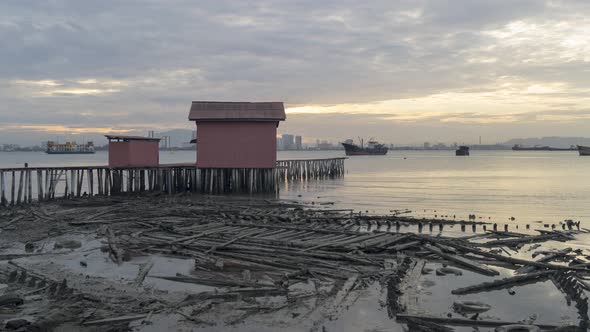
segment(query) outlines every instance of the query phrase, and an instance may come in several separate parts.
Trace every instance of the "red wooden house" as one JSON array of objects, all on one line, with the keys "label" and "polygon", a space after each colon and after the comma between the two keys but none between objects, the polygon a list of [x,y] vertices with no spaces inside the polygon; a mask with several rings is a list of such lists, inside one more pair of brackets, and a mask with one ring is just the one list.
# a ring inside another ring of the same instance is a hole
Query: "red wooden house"
[{"label": "red wooden house", "polygon": [[286,117],[283,102],[223,102],[193,101],[189,115],[189,120],[196,122],[197,130],[197,168],[274,168],[276,164],[276,132],[280,121],[284,121]]},{"label": "red wooden house", "polygon": [[113,168],[122,167],[157,167],[159,164],[159,144],[160,138],[136,136],[108,135],[104,135],[109,141],[109,167]]}]

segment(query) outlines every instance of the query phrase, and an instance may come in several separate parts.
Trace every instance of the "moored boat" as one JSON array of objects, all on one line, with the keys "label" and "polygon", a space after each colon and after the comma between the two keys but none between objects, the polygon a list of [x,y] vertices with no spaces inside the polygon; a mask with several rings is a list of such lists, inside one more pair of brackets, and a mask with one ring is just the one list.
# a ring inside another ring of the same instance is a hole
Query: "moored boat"
[{"label": "moored boat", "polygon": [[456,151],[456,156],[468,156],[470,155],[469,148],[468,146],[459,146],[459,147]]},{"label": "moored boat", "polygon": [[583,146],[577,145],[578,151],[580,156],[590,156],[590,147],[586,146]]}]

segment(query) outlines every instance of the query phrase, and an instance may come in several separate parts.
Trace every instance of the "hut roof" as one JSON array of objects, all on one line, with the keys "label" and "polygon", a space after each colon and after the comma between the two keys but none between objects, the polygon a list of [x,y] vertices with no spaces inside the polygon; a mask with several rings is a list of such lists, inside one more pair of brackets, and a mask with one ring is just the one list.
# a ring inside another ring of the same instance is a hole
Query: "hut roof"
[{"label": "hut roof", "polygon": [[137,136],[115,135],[105,135],[105,136],[108,140],[129,141],[139,140],[142,141],[159,141],[162,139],[160,138],[149,137]]},{"label": "hut roof", "polygon": [[200,101],[193,101],[191,107],[189,114],[189,120],[194,121],[284,121],[286,118],[283,102],[222,102]]}]

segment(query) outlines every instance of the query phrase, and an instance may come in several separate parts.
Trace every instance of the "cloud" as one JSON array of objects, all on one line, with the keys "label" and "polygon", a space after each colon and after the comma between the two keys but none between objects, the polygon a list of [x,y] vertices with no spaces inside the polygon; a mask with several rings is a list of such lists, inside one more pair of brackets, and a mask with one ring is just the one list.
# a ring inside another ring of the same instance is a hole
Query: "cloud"
[{"label": "cloud", "polygon": [[[186,0],[144,0],[84,2],[69,0],[56,0],[48,2],[7,0],[0,3],[0,96],[0,122],[6,125],[55,126],[90,128],[115,128],[121,124],[140,130],[193,126],[185,120],[191,100],[283,100],[289,106],[289,119],[298,119],[285,127],[305,133],[317,114],[325,114],[342,126],[351,129],[354,125],[334,120],[361,121],[363,115],[372,122],[411,125],[418,136],[438,132],[450,141],[468,125],[484,126],[496,137],[521,135],[507,129],[517,122],[524,121],[527,125],[519,129],[527,136],[541,127],[551,133],[565,132],[564,125],[586,118],[579,114],[554,114],[541,116],[545,111],[560,112],[589,109],[589,60],[590,4],[586,1],[547,0],[481,1],[378,0],[367,3],[350,0],[255,1],[204,0],[197,3]],[[321,133],[310,131],[310,135],[338,138],[340,129],[326,125]],[[524,119],[514,114],[528,114]]]}]

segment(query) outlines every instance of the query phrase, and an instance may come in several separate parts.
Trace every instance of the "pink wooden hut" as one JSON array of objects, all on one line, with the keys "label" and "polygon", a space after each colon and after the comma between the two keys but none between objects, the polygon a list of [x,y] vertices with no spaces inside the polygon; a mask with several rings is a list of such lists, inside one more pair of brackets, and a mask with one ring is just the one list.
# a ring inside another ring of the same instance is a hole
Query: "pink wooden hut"
[{"label": "pink wooden hut", "polygon": [[197,130],[197,168],[252,168],[267,169],[276,167],[276,132],[280,121],[284,121],[286,117],[283,102],[221,102],[193,101],[189,115],[189,120],[196,122]]},{"label": "pink wooden hut", "polygon": [[108,135],[104,135],[109,141],[109,167],[113,168],[122,167],[157,167],[159,164],[159,144],[160,138],[136,136]]}]

